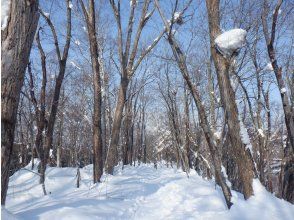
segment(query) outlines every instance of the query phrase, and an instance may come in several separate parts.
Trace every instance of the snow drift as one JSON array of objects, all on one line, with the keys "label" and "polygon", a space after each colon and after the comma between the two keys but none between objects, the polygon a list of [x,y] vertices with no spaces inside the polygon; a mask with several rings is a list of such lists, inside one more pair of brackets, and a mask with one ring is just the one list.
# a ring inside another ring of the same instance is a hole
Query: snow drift
[{"label": "snow drift", "polygon": [[126,165],[122,171],[121,167],[116,167],[114,176],[103,175],[101,184],[92,185],[92,164],[81,169],[81,188],[75,188],[76,178],[76,168],[47,168],[46,184],[48,195],[43,197],[41,187],[38,183],[38,176],[27,170],[21,170],[15,173],[10,179],[6,210],[2,212],[2,219],[13,219],[11,212],[17,219],[32,220],[40,219],[56,220],[71,219],[69,220],[106,219],[222,219],[280,219],[291,219],[294,215],[294,206],[287,202],[277,198],[265,190],[258,180],[254,180],[254,185],[255,196],[244,202],[243,196],[232,190],[234,206],[228,211],[221,191],[213,180],[206,180],[200,177],[196,172],[192,171],[189,179],[182,171],[171,168],[167,168],[161,164],[157,170],[150,164],[135,167]]}]

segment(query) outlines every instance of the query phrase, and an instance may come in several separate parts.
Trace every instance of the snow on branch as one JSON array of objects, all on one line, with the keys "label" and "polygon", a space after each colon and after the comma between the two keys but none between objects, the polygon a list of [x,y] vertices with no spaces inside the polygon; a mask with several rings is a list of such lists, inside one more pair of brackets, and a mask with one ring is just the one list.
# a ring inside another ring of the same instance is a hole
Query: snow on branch
[{"label": "snow on branch", "polygon": [[215,40],[215,44],[217,49],[220,53],[226,57],[229,57],[235,53],[238,53],[239,49],[240,49],[245,45],[246,39],[247,31],[242,29],[233,29],[228,31],[227,31],[218,36]]}]

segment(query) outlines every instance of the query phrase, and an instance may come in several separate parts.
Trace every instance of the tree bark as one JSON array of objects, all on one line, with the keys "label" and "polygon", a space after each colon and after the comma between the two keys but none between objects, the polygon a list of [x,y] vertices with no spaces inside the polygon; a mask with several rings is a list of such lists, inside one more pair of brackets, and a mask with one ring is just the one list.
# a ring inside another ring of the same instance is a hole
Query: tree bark
[{"label": "tree bark", "polygon": [[[58,59],[59,67],[59,71],[58,75],[56,79],[51,107],[51,111],[49,117],[47,126],[44,150],[44,164],[48,165],[47,163],[49,156],[50,149],[52,148],[54,129],[59,104],[60,94],[61,89],[66,69],[66,65],[70,46],[71,36],[71,9],[69,0],[65,0],[66,2],[66,9],[67,7],[66,13],[67,19],[66,34],[65,45],[63,49],[63,53],[61,53],[57,36],[55,28],[50,18],[46,16],[42,10],[39,11],[49,26],[51,30],[53,36],[55,48]],[[46,167],[45,165],[45,169],[41,171],[43,171],[45,176]]]},{"label": "tree bark", "polygon": [[108,156],[106,160],[106,172],[109,174],[113,174],[114,168],[118,159],[117,148],[119,141],[119,137],[122,119],[123,111],[125,103],[126,97],[127,88],[129,83],[129,79],[126,77],[122,77],[121,80],[121,84],[119,89],[118,98],[115,110],[112,129],[111,140],[110,145],[108,151]]},{"label": "tree bark", "polygon": [[219,0],[206,0],[207,11],[208,15],[209,28],[211,49],[211,53],[214,61],[214,65],[216,69],[218,80],[221,97],[222,104],[228,121],[228,137],[231,143],[233,150],[234,158],[238,166],[239,173],[242,183],[242,189],[245,199],[248,199],[253,193],[252,182],[254,175],[254,167],[253,162],[248,148],[246,152],[245,146],[241,139],[240,126],[240,122],[238,118],[238,111],[237,106],[235,100],[235,94],[233,89],[230,83],[229,74],[229,70],[231,65],[230,61],[218,53],[214,45],[214,41],[221,32],[220,27],[220,21]]},{"label": "tree bark", "polygon": [[11,1],[10,10],[7,22],[8,24],[6,28],[2,30],[1,43],[1,51],[2,54],[1,65],[1,139],[1,204],[5,205],[6,196],[8,187],[11,155],[14,141],[14,133],[16,121],[18,105],[22,86],[24,80],[25,70],[29,61],[30,52],[37,26],[39,17],[38,8],[39,3],[38,0],[29,0],[25,1]]},{"label": "tree bark", "polygon": [[276,29],[278,18],[279,11],[282,4],[284,0],[279,0],[276,5],[274,10],[273,17],[271,25],[271,32],[268,31],[268,27],[267,20],[270,8],[266,0],[264,2],[264,8],[262,16],[262,22],[264,35],[266,42],[268,55],[275,74],[282,102],[286,127],[288,136],[288,141],[287,146],[284,151],[284,157],[282,163],[282,172],[281,170],[282,178],[282,186],[280,190],[282,197],[289,201],[293,203],[294,201],[294,193],[293,189],[294,185],[294,167],[293,163],[294,159],[294,109],[291,105],[289,100],[288,91],[284,91],[286,87],[283,77],[283,73],[282,68],[278,64],[276,56],[276,51],[274,47],[275,43]]},{"label": "tree bark", "polygon": [[90,48],[92,67],[94,82],[93,81],[94,89],[94,104],[93,127],[93,170],[93,179],[94,183],[100,182],[100,179],[103,173],[103,154],[102,131],[102,123],[101,125],[102,118],[102,114],[101,116],[102,111],[101,107],[102,103],[101,86],[101,77],[100,72],[101,68],[99,62],[99,56],[95,25],[96,25],[95,14],[95,4],[94,0],[89,0],[89,11],[87,12],[82,0],[81,1],[82,6],[84,15],[87,25]]}]

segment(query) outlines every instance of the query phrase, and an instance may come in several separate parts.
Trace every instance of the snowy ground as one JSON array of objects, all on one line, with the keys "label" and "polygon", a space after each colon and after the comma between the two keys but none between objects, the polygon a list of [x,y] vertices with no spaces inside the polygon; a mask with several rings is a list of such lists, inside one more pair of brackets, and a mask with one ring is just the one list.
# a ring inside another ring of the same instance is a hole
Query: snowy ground
[{"label": "snowy ground", "polygon": [[12,176],[10,180],[6,209],[2,209],[2,220],[20,219],[31,220],[39,219],[58,220],[68,219],[70,220],[105,219],[157,219],[225,219],[272,219],[293,219],[294,213],[294,206],[287,202],[276,198],[265,190],[255,179],[254,184],[255,196],[247,201],[243,200],[240,194],[233,192],[233,200],[234,204],[229,212],[226,208],[225,203],[220,189],[211,181],[204,180],[192,170],[189,180],[184,172],[162,166],[156,170],[152,165],[144,165],[137,167],[126,166],[123,170],[117,166],[115,176],[103,176],[102,183],[93,185],[91,181],[92,173],[92,165],[81,169],[82,184],[79,189],[75,188],[76,178],[76,168],[48,168],[46,182],[47,191],[52,193],[47,196],[43,196],[41,187],[38,183],[38,176],[26,170],[19,171]]}]

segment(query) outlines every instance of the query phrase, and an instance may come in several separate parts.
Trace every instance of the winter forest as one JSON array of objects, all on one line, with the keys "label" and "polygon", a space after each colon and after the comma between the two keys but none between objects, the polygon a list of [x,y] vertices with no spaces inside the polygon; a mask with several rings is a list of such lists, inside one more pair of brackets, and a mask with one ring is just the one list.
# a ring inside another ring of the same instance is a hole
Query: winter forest
[{"label": "winter forest", "polygon": [[294,211],[294,0],[51,0],[29,0],[23,1],[1,0],[1,215],[3,220],[20,219],[30,220],[97,219],[260,219],[293,220]]}]

